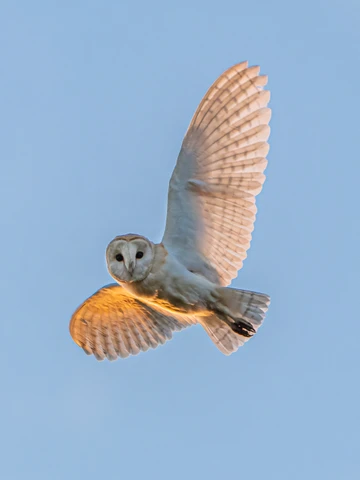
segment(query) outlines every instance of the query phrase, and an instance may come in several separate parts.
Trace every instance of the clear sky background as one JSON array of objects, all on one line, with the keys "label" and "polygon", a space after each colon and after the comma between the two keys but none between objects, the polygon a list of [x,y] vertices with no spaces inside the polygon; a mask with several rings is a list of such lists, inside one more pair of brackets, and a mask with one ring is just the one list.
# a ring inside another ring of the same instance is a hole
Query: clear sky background
[{"label": "clear sky background", "polygon": [[[241,2],[232,0],[212,1],[2,1],[0,7],[0,188],[1,313],[0,478],[6,480],[35,480],[151,478],[157,479],[356,480],[360,478],[360,417],[359,218],[360,4],[358,0],[272,1]],[[159,349],[111,363],[86,356],[71,340],[67,326],[73,310],[89,295],[109,280],[104,256],[106,245],[115,235],[135,231],[159,242],[165,222],[167,186],[188,122],[207,88],[225,68],[245,59],[269,75],[273,113],[266,186],[258,199],[259,212],[249,257],[233,286],[270,293],[273,301],[260,333],[230,358],[219,353],[200,326],[186,330]]]}]

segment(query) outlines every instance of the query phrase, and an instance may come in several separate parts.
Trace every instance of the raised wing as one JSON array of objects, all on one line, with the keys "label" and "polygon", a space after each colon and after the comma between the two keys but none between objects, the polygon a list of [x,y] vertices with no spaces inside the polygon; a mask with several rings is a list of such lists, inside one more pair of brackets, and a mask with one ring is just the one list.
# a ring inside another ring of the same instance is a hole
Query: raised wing
[{"label": "raised wing", "polygon": [[71,319],[69,328],[73,340],[89,355],[93,353],[98,360],[102,360],[106,357],[110,360],[115,360],[118,356],[124,358],[131,354],[135,355],[150,348],[154,348],[172,338],[172,332],[181,330],[190,324],[185,318],[177,319],[171,315],[146,304],[131,295],[118,284],[112,284],[102,288],[89,298],[76,310]]},{"label": "raised wing", "polygon": [[251,67],[245,62],[232,67],[222,74],[210,88],[196,111],[185,136],[175,169],[171,178],[169,187],[167,221],[163,241],[165,247],[188,268],[222,285],[228,285],[241,268],[250,244],[256,214],[255,197],[261,190],[265,179],[264,171],[267,164],[266,156],[269,149],[267,141],[270,131],[268,124],[271,116],[271,110],[266,107],[270,98],[270,92],[263,89],[267,82],[267,76],[259,76],[260,67]]}]

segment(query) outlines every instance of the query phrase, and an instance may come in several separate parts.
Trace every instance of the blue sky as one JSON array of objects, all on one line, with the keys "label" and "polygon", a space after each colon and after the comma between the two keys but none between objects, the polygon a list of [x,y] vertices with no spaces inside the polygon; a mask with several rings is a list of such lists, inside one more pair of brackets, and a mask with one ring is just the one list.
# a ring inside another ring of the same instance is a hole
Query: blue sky
[{"label": "blue sky", "polygon": [[[149,478],[178,480],[183,478],[277,480],[360,479],[359,364],[359,153],[360,3],[356,0],[241,2],[232,0],[167,2],[163,1],[2,1],[0,8],[0,121],[1,289],[2,293],[1,350],[1,448],[0,477],[7,480],[35,480]],[[89,294],[110,281],[103,258],[107,243],[117,234],[139,232],[159,242],[165,221],[167,187],[184,132],[206,89],[224,69],[243,59],[260,66],[269,77],[273,112],[267,183],[258,199],[259,212],[249,256],[233,286],[269,293],[273,299],[265,322],[257,336],[231,357],[221,356],[199,326],[178,334],[165,346],[130,359],[99,363],[83,353],[70,339],[67,326],[72,312]]]}]

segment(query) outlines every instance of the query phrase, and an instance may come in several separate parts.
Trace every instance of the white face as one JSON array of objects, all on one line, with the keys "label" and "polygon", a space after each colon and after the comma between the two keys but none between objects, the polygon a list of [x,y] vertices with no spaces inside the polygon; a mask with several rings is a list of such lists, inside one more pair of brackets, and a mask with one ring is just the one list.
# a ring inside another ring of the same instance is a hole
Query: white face
[{"label": "white face", "polygon": [[147,277],[151,269],[154,256],[153,248],[153,244],[144,237],[129,235],[117,237],[108,245],[106,252],[107,267],[110,274],[117,282],[129,282],[140,281]]}]

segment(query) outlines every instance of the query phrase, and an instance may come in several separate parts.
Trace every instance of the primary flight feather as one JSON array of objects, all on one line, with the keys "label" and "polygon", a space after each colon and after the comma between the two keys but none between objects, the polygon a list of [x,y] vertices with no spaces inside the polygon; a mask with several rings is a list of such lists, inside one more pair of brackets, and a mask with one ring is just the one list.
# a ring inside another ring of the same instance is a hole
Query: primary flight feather
[{"label": "primary flight feather", "polygon": [[269,91],[263,89],[267,82],[267,76],[259,75],[260,67],[248,67],[247,61],[232,67],[223,73],[209,89],[196,111],[185,136],[169,186],[166,228],[161,243],[155,244],[141,235],[129,234],[117,237],[107,246],[106,257],[108,271],[117,283],[102,288],[82,304],[73,315],[70,324],[70,333],[75,342],[88,354],[93,354],[99,360],[123,357],[153,348],[171,338],[173,332],[199,322],[221,352],[228,355],[235,351],[257,331],[265,316],[270,300],[265,294],[226,287],[237,274],[242,265],[249,247],[256,214],[255,196],[261,191],[265,178],[264,172],[267,163],[270,111],[267,107],[270,97]]}]

